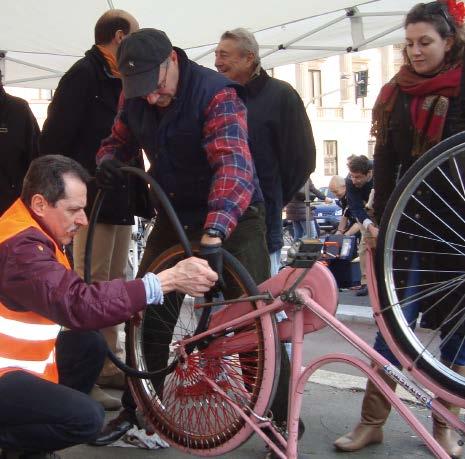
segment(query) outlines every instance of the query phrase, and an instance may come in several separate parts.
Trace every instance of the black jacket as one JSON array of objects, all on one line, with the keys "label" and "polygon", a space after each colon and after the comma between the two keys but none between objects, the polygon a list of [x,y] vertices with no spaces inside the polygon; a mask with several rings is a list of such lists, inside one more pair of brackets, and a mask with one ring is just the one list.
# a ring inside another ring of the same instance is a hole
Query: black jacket
[{"label": "black jacket", "polygon": [[303,102],[297,92],[287,83],[271,77],[262,69],[259,75],[248,82],[245,86],[247,93],[249,140],[251,150],[260,184],[264,197],[266,210],[267,240],[269,252],[272,253],[282,247],[282,210],[304,184],[310,174],[315,168],[315,162],[316,152],[312,130]]},{"label": "black jacket", "polygon": [[[302,221],[306,220],[306,213],[305,192],[305,185],[295,194],[291,201],[287,204],[286,209],[286,219],[293,221]],[[316,197],[323,201],[327,197],[317,189],[310,178],[308,179],[309,185],[309,198],[311,202]],[[313,212],[310,213],[310,218],[313,218]]]},{"label": "black jacket", "polygon": [[[48,154],[62,154],[72,158],[81,164],[94,176],[96,168],[96,155],[101,141],[109,135],[116,115],[119,97],[122,85],[120,79],[111,75],[105,59],[95,45],[85,53],[85,57],[76,62],[61,79],[48,110],[48,116],[44,124],[39,145],[41,155]],[[98,221],[103,223],[114,224],[133,224],[133,218],[130,206],[130,199],[127,190],[108,192],[101,209]],[[88,188],[88,212],[91,208],[95,195],[95,185],[92,181]]]},{"label": "black jacket", "polygon": [[362,225],[365,219],[371,219],[367,212],[366,205],[368,203],[371,191],[374,183],[372,178],[361,187],[359,188],[355,186],[350,178],[345,178],[346,188],[347,204],[351,215]]},{"label": "black jacket", "polygon": [[[397,268],[393,274],[394,284],[401,287],[412,283],[419,286],[418,295],[435,283],[450,281],[451,277],[457,275],[451,271],[438,269],[438,266],[456,267],[457,257],[448,255],[443,246],[437,247],[434,241],[442,239],[450,242],[451,236],[447,227],[438,223],[442,218],[445,222],[451,215],[450,211],[443,202],[435,198],[428,186],[424,185],[417,188],[421,195],[421,202],[425,203],[427,209],[411,199],[408,208],[408,215],[415,215],[415,219],[436,232],[435,238],[413,237],[400,237],[395,243],[393,254],[393,265]],[[417,159],[411,155],[413,139],[413,128],[410,113],[410,96],[401,93],[396,101],[389,121],[387,141],[384,146],[377,142],[374,157],[374,178],[375,184],[374,207],[376,220],[380,221],[387,202],[397,182]],[[451,307],[462,302],[462,289],[456,289],[445,294],[442,290],[434,295],[430,294],[424,299],[419,300],[423,327],[437,329],[451,312]],[[459,104],[459,96],[450,100],[443,133],[443,140],[458,132],[465,130],[465,118]],[[410,218],[402,218],[397,229],[400,234],[427,234],[426,230],[421,230]],[[449,197],[447,189],[441,189],[442,198],[453,208],[460,209],[464,204],[453,191]],[[412,281],[407,278],[413,264],[422,269],[417,278]],[[440,328],[443,335],[457,323],[455,319]],[[456,332],[465,337],[465,325],[463,323]],[[399,301],[403,299],[404,288],[398,288]],[[444,252],[431,257],[430,252]],[[432,214],[439,215],[439,220],[435,219]]]},{"label": "black jacket", "polygon": [[[385,145],[376,144],[374,155],[373,170],[375,186],[374,205],[374,214],[376,219],[379,223],[388,200],[397,182],[405,173],[417,158],[411,155],[413,140],[413,126],[410,113],[410,105],[411,97],[401,92],[394,105],[393,111],[389,119],[387,140]],[[465,118],[461,113],[458,97],[451,98],[443,132],[443,140],[465,129]]]},{"label": "black jacket", "polygon": [[6,93],[1,85],[0,88],[0,215],[21,195],[22,182],[30,163],[38,154],[38,148],[37,144],[40,131],[36,120],[26,101],[20,98],[12,96]]}]

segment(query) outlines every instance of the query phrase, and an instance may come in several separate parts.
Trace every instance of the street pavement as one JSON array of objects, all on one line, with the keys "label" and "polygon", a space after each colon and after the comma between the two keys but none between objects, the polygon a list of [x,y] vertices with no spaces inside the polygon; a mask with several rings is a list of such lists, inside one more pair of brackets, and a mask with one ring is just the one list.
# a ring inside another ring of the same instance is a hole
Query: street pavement
[{"label": "street pavement", "polygon": [[[315,373],[306,386],[301,416],[306,426],[306,431],[299,443],[299,459],[314,458],[340,459],[347,458],[386,458],[391,457],[408,459],[433,457],[418,437],[397,413],[392,413],[384,429],[385,439],[383,444],[370,446],[356,453],[338,453],[331,444],[334,440],[352,428],[358,421],[366,380],[357,369],[341,364],[331,364]],[[340,304],[336,316],[368,343],[372,343],[376,332],[368,297],[356,297],[352,290],[340,292]],[[116,459],[125,458],[144,459],[148,458],[177,459],[193,457],[174,448],[152,451],[133,448],[105,447],[93,447],[82,445],[60,452],[61,456],[66,459],[89,458]],[[329,352],[342,352],[364,357],[328,327],[317,332],[306,335],[304,345],[304,363]],[[263,458],[265,453],[264,443],[254,435],[243,446],[221,457],[233,459],[256,459]],[[430,411],[417,404],[406,392],[400,392],[401,396],[421,423],[430,428],[431,424]],[[108,418],[116,415],[109,413]]]}]

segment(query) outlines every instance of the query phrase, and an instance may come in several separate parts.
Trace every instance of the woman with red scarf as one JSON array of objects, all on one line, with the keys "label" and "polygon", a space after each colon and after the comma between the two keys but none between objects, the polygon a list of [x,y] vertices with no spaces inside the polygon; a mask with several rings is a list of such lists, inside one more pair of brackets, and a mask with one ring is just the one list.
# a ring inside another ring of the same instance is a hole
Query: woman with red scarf
[{"label": "woman with red scarf", "polygon": [[[396,75],[381,90],[373,110],[372,134],[376,139],[374,158],[374,207],[375,217],[378,222],[397,181],[416,160],[422,154],[445,138],[465,130],[465,111],[460,105],[460,92],[464,46],[462,26],[464,17],[464,5],[453,0],[446,2],[419,3],[407,13],[404,25],[405,35],[404,64]],[[352,431],[336,440],[334,444],[337,449],[344,451],[357,451],[370,444],[383,442],[382,428],[390,412],[391,405],[372,382],[368,381],[361,412],[361,420]],[[458,444],[459,437],[443,420],[433,415],[433,435],[451,457],[461,457],[463,447]],[[461,345],[461,337],[444,342],[441,351],[442,360],[458,373],[465,375],[465,346]],[[396,366],[401,366],[378,331],[374,348]],[[414,303],[404,311],[408,323],[414,323],[420,311],[419,306]],[[367,222],[371,227],[364,228],[376,237],[378,230],[372,222]],[[458,414],[459,408],[441,400],[446,407]],[[395,383],[383,373],[383,379],[394,389]],[[407,285],[415,285],[414,279],[407,279]],[[412,263],[419,264],[422,260],[414,259]]]}]

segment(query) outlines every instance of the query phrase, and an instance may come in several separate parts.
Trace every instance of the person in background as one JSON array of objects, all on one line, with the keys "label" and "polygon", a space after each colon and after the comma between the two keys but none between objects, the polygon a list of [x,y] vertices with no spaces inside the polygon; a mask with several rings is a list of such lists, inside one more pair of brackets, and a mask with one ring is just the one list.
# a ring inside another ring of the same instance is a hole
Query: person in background
[{"label": "person in background", "polygon": [[330,180],[328,188],[330,192],[336,196],[342,209],[342,214],[341,219],[335,234],[342,234],[348,236],[354,236],[360,234],[360,224],[352,216],[348,207],[346,188],[346,181],[343,177],[335,175]]},{"label": "person in background", "polygon": [[1,71],[0,74],[0,149],[1,153],[0,160],[0,216],[19,197],[24,176],[31,162],[38,154],[38,138],[40,131],[36,120],[27,102],[20,98],[7,94],[3,86]]},{"label": "person in background", "polygon": [[361,287],[356,294],[358,296],[366,296],[368,293],[365,262],[367,242],[377,237],[378,229],[372,219],[371,212],[367,207],[373,187],[373,162],[363,155],[352,157],[348,164],[349,170],[349,175],[346,179],[346,186],[347,204],[349,212],[356,220],[359,224],[361,233],[361,238],[359,246],[360,267],[361,275]]},{"label": "person in background", "polygon": [[311,125],[303,103],[298,93],[288,83],[272,77],[262,68],[259,53],[259,46],[253,34],[243,28],[237,28],[223,33],[215,51],[215,66],[220,73],[244,86],[246,95],[247,117],[250,148],[265,201],[266,215],[267,245],[271,262],[271,275],[275,275],[279,270],[281,249],[283,245],[282,234],[282,211],[305,182],[310,173],[314,171],[316,152]]},{"label": "person in background", "polygon": [[[405,34],[404,64],[390,82],[382,88],[373,110],[372,134],[376,139],[374,158],[374,214],[376,221],[380,221],[385,207],[397,181],[419,157],[435,144],[455,133],[465,131],[465,119],[461,100],[460,87],[464,49],[463,30],[463,15],[458,15],[456,9],[450,11],[444,2],[434,2],[416,4],[408,13],[404,22]],[[336,440],[335,447],[343,451],[357,451],[372,443],[383,442],[382,428],[391,410],[390,404],[374,384],[368,381],[366,391],[362,405],[361,420],[352,431]],[[461,327],[451,334],[451,338],[441,344],[441,360],[455,372],[465,376],[465,347],[463,343],[463,331]],[[463,449],[460,436],[441,418],[433,413],[433,436],[452,458],[462,457]],[[396,366],[400,364],[387,346],[382,336],[378,333],[374,348]],[[419,314],[419,301],[415,301],[403,310],[406,319],[413,327]],[[410,290],[415,290],[415,285],[421,284],[421,280],[408,277],[404,278]],[[441,399],[442,404],[457,415],[461,409]],[[393,388],[397,385],[382,372],[383,379]],[[418,256],[412,256],[412,266],[419,263]],[[377,228],[370,233],[376,238]],[[432,328],[437,328],[441,324],[432,324]],[[369,229],[375,228],[370,222]]]},{"label": "person in background", "polygon": [[[162,309],[163,294],[173,291],[184,292],[194,296],[202,295],[213,287],[218,277],[205,260],[191,257],[158,274],[148,273],[142,278],[130,281],[118,279],[88,285],[70,266],[63,249],[86,223],[86,184],[90,177],[86,170],[74,160],[60,155],[46,155],[33,160],[24,179],[21,195],[0,218],[0,336],[2,344],[0,348],[0,445],[2,459],[34,459],[59,458],[55,451],[93,440],[100,431],[104,418],[102,407],[88,396],[102,368],[107,352],[107,346],[102,335],[94,330],[123,322],[144,309],[147,304],[156,304]],[[68,329],[62,332],[61,325]]]},{"label": "person in background", "polygon": [[[287,205],[285,209],[286,213],[286,219],[292,222],[294,239],[298,239],[304,237],[308,237],[313,239],[318,238],[319,233],[311,207],[311,203],[306,203],[305,194],[305,185],[294,195],[292,199]],[[314,185],[310,177],[308,177],[309,196],[309,200],[312,201],[316,198],[328,204],[332,203],[332,199],[326,196],[319,190]],[[310,234],[307,235],[307,205],[310,205],[309,219],[310,223]]]},{"label": "person in background", "polygon": [[[102,15],[95,24],[95,44],[62,77],[48,109],[48,113],[40,139],[40,149],[42,154],[59,153],[74,159],[84,166],[91,175],[95,175],[96,166],[95,156],[102,140],[110,134],[112,124],[117,112],[118,101],[121,91],[121,80],[116,61],[116,51],[122,39],[139,28],[137,20],[124,10],[109,10]],[[125,273],[132,230],[134,207],[132,201],[133,182],[126,181],[121,189],[106,192],[95,228],[92,256],[91,277],[92,281],[102,281],[125,277]],[[98,380],[99,385],[93,388],[92,396],[107,409],[117,410],[121,405],[120,401],[101,390],[99,386],[121,389],[124,388],[124,374],[108,358]],[[73,256],[74,268],[80,276],[84,277],[84,263],[87,228],[81,228],[73,243]],[[101,330],[111,351],[120,359],[124,360],[124,346],[119,335],[123,325],[120,324]],[[94,183],[90,183],[87,215],[90,214],[97,190]]]}]

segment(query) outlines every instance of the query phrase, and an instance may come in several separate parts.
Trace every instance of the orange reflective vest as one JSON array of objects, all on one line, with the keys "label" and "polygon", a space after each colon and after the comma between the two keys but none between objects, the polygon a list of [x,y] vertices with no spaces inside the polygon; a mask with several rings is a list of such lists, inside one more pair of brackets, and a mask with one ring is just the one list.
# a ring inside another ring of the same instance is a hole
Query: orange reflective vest
[{"label": "orange reflective vest", "polygon": [[[59,382],[55,356],[55,347],[56,339],[61,327],[48,319],[34,312],[20,312],[9,309],[0,302],[0,377],[8,372],[20,369],[30,372],[42,378],[55,383]],[[32,217],[22,201],[18,199],[0,218],[0,244],[27,229],[32,227],[43,233],[46,237],[52,241],[55,247],[55,255],[57,260],[68,269],[71,269],[67,258],[57,245]]]}]

